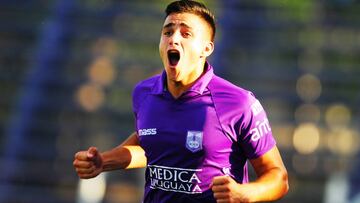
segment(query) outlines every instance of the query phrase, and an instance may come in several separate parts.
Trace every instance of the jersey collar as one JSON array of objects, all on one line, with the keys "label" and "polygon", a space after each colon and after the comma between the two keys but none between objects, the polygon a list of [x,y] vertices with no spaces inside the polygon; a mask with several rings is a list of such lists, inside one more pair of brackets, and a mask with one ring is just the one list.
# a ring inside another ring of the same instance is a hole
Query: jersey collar
[{"label": "jersey collar", "polygon": [[[213,69],[213,68],[207,61],[205,64],[205,74],[202,75],[194,84],[191,88],[184,93],[185,94],[189,92],[194,92],[199,94],[203,94],[207,87],[214,74]],[[167,72],[163,71],[162,74],[155,83],[152,89],[152,94],[156,94],[157,95],[165,93],[167,91],[166,82],[166,73]]]}]

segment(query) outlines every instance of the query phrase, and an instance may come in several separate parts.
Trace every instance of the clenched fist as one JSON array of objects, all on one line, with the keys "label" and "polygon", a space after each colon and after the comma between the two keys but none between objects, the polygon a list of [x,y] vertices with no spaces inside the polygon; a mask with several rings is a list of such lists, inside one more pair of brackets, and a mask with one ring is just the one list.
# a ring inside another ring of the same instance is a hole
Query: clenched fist
[{"label": "clenched fist", "polygon": [[75,158],[74,159],[73,164],[77,173],[79,177],[83,179],[87,179],[95,177],[100,174],[103,170],[103,159],[97,148],[93,147],[91,147],[86,151],[80,151],[75,154]]},{"label": "clenched fist", "polygon": [[223,176],[214,177],[211,186],[211,188],[214,194],[214,196],[217,201],[217,203],[245,203],[250,202],[247,192],[242,189],[246,189],[242,185],[238,184],[234,179],[227,175],[225,175]]}]

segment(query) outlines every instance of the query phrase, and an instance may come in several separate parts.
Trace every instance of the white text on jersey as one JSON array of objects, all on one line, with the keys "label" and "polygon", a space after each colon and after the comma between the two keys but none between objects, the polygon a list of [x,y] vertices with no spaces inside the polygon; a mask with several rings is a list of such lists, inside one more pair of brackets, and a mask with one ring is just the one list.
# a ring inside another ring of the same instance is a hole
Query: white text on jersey
[{"label": "white text on jersey", "polygon": [[155,128],[151,128],[147,129],[140,129],[138,130],[138,134],[139,136],[152,135],[156,135],[157,133],[157,129]]},{"label": "white text on jersey", "polygon": [[255,116],[256,116],[263,111],[263,107],[262,106],[258,100],[256,100],[251,106],[252,111],[254,115]]},{"label": "white text on jersey", "polygon": [[256,121],[255,126],[255,128],[251,129],[250,132],[251,136],[251,140],[255,142],[257,141],[263,136],[270,132],[271,130],[268,119],[266,118],[262,121]]}]

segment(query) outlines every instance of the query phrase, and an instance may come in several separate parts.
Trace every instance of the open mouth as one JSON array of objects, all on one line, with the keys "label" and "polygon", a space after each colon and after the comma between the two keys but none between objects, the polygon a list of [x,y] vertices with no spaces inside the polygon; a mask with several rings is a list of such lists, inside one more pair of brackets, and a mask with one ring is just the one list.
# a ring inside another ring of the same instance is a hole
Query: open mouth
[{"label": "open mouth", "polygon": [[175,50],[169,50],[168,53],[168,59],[171,66],[176,66],[178,63],[180,59],[180,55],[179,51]]}]

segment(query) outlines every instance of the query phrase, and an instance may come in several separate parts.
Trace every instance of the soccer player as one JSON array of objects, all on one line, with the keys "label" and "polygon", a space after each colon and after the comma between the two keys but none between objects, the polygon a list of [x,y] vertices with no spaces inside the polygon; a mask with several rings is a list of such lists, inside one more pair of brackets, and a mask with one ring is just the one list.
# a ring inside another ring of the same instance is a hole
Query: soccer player
[{"label": "soccer player", "polygon": [[[205,60],[214,50],[215,23],[213,14],[200,2],[188,1],[176,1],[168,5],[166,9],[166,17],[162,28],[159,46],[159,51],[164,67],[163,73],[141,82],[135,87],[133,94],[133,109],[136,121],[136,131],[118,147],[101,153],[95,147],[91,147],[86,151],[77,152],[73,164],[80,178],[92,178],[104,171],[122,169],[146,167],[145,178],[145,189],[143,203],[159,203],[163,202],[176,203],[243,202],[274,201],[282,197],[288,192],[288,176],[275,142],[265,111],[253,94],[215,75],[212,66]],[[249,182],[247,161],[249,160],[257,175],[256,180]]]}]

